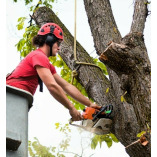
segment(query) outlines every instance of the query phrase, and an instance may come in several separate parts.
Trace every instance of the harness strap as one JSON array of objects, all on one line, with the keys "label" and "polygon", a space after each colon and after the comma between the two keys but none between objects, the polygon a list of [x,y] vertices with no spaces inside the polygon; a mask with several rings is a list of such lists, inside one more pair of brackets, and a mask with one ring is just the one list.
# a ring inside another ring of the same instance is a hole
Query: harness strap
[{"label": "harness strap", "polygon": [[[28,77],[23,77],[15,78],[8,80],[10,79],[6,80],[6,83],[8,83],[20,81],[24,81],[34,79],[35,76],[30,76]],[[41,92],[43,92],[43,82],[38,75],[38,83],[40,87],[39,90]],[[5,78],[7,78],[12,74],[10,74]]]},{"label": "harness strap", "polygon": [[43,82],[38,75],[38,83],[40,88],[39,89],[40,92],[43,92]]},{"label": "harness strap", "polygon": [[23,81],[30,80],[34,78],[34,76],[29,76],[31,77],[27,77],[23,78],[24,77],[9,79],[11,80],[6,80],[7,83],[10,83],[19,81]]}]

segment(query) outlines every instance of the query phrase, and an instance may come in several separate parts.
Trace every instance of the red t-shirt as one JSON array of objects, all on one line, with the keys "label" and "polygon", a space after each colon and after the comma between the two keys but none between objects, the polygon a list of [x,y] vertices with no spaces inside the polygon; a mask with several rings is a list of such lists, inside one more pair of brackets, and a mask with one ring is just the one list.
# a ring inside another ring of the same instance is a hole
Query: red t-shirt
[{"label": "red t-shirt", "polygon": [[[35,92],[38,85],[38,75],[35,66],[38,65],[39,65],[46,68],[50,69],[51,73],[54,74],[56,73],[56,71],[55,67],[51,64],[50,63],[48,58],[44,52],[40,49],[37,49],[37,50],[30,52],[19,64],[13,72],[7,79],[6,83],[11,86],[13,86],[27,91],[34,95]],[[16,78],[27,78],[25,77],[30,77],[30,79],[23,81],[17,79],[17,81]],[[14,79],[15,79],[13,82],[9,80]]]}]

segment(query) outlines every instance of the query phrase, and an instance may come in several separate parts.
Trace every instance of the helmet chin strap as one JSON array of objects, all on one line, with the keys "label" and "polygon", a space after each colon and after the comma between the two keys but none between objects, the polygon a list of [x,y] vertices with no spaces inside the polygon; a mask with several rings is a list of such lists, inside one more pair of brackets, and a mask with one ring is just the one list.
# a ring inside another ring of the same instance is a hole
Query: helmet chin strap
[{"label": "helmet chin strap", "polygon": [[57,40],[53,42],[49,44],[48,44],[50,48],[50,56],[52,56],[52,49],[53,45]]},{"label": "helmet chin strap", "polygon": [[52,56],[52,45],[53,44],[49,45],[50,49],[50,56]]},{"label": "helmet chin strap", "polygon": [[51,42],[53,43],[48,44],[50,48],[50,56],[52,56],[52,50],[53,44],[56,42]]}]

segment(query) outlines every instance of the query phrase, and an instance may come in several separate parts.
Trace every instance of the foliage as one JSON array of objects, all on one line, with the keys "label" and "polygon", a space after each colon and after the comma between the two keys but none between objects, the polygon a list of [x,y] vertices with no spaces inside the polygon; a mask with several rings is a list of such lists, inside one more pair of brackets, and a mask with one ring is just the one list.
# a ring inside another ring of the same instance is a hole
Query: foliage
[{"label": "foliage", "polygon": [[[43,5],[49,8],[52,8],[51,2],[52,3],[56,0],[39,0],[37,6],[40,4],[41,5]],[[29,5],[29,4],[33,3],[33,0],[23,0],[25,1],[25,5]],[[32,5],[30,8],[30,11],[32,11],[36,9],[36,6]],[[18,0],[13,0],[14,2],[18,2]]]},{"label": "foliage", "polygon": [[121,102],[126,102],[126,101],[124,97],[127,93],[127,91],[125,91],[125,92],[121,97]]},{"label": "foliage", "polygon": [[102,145],[102,142],[106,142],[107,146],[110,148],[112,146],[112,142],[118,143],[119,142],[117,138],[116,138],[114,134],[110,133],[111,134],[99,135],[95,135],[92,139],[91,143],[91,147],[92,149],[96,149],[96,148],[98,145],[99,143],[101,148]]},{"label": "foliage", "polygon": [[50,147],[52,146],[48,147],[44,146],[41,144],[40,144],[39,140],[35,137],[33,142],[29,141],[28,143],[28,147],[29,155],[32,157],[66,157],[61,153],[57,152],[56,147]]},{"label": "foliage", "polygon": [[[37,32],[39,29],[39,27],[37,26],[32,25],[32,26],[25,28],[25,34],[24,32],[23,37],[16,45],[17,49],[20,53],[22,58],[23,57],[26,57],[27,54],[33,50],[35,50],[35,48],[32,44],[32,42],[31,42],[33,38],[37,33]],[[23,29],[23,22],[20,21],[23,21],[24,18],[20,18],[18,19],[19,23],[17,26],[18,29]]]},{"label": "foliage", "polygon": [[[65,135],[65,136],[62,140],[58,146],[51,146],[47,147],[42,145],[36,137],[35,137],[33,142],[29,141],[28,146],[29,155],[32,157],[65,157],[64,153],[74,154],[74,156],[81,156],[74,152],[69,152],[68,149],[70,146],[71,134],[70,136],[71,130],[69,124],[65,124],[55,123],[55,128],[61,132],[61,134]],[[82,135],[83,131],[79,129],[80,133],[79,133],[81,138],[81,142],[79,147],[82,148],[82,155],[80,155],[83,157],[83,153],[85,150],[86,149],[96,149],[99,143],[100,147],[102,147],[102,142],[106,142],[106,143],[109,148],[111,147],[113,142],[117,143],[118,142],[119,142],[117,138],[116,138],[114,134],[98,135],[90,134],[89,138],[87,135],[84,138]],[[84,142],[85,144],[81,143],[84,141],[82,140],[86,140]],[[93,136],[91,139],[91,135]]]},{"label": "foliage", "polygon": [[146,134],[151,134],[151,129],[149,125],[147,124],[149,123],[146,123],[147,127],[147,130],[145,131],[141,131],[141,132],[137,134],[138,139],[139,138]]},{"label": "foliage", "polygon": [[65,157],[62,152],[65,152],[63,151],[67,150],[68,146],[69,146],[70,138],[69,132],[71,132],[70,127],[69,129],[69,124],[65,124],[64,126],[59,123],[56,123],[55,125],[57,130],[58,128],[60,132],[66,135],[65,137],[60,143],[58,147],[55,146],[51,147],[53,146],[47,147],[42,145],[36,137],[35,137],[33,142],[29,141],[28,143],[28,147],[29,155],[32,157]]},{"label": "foliage", "polygon": [[93,58],[94,63],[101,68],[101,69],[105,75],[108,75],[107,69],[105,65],[97,59]]},{"label": "foliage", "polygon": [[69,129],[69,124],[65,124],[63,127],[60,123],[55,123],[56,127],[56,129],[60,129],[58,130],[66,135],[66,138],[62,140],[60,144],[60,148],[64,151],[68,148],[69,144],[71,138],[69,134],[71,131],[70,127]]},{"label": "foliage", "polygon": [[138,132],[137,137],[141,137],[142,135],[146,134],[146,131],[143,131],[139,133]]},{"label": "foliage", "polygon": [[[100,135],[95,135],[93,136],[95,137],[91,138],[92,133],[88,138],[87,135],[84,138],[81,134],[82,133],[84,133],[79,128],[80,132],[81,142],[79,147],[82,148],[82,154],[80,155],[79,155],[74,152],[69,152],[68,149],[70,145],[71,136],[70,135],[71,129],[69,128],[69,124],[65,124],[63,125],[59,123],[55,123],[56,130],[57,128],[61,133],[65,135],[65,139],[64,137],[58,146],[51,146],[47,147],[42,145],[36,137],[35,137],[33,142],[29,141],[28,146],[29,155],[32,157],[65,157],[64,153],[74,154],[74,156],[81,156],[83,157],[83,151],[84,153],[85,149],[95,149],[97,146],[99,142],[101,148],[102,144],[102,142],[104,142],[105,141],[108,147],[111,147],[113,141],[117,143],[118,141],[116,137],[112,134]],[[85,140],[84,143],[85,143],[83,146],[83,140]]]}]

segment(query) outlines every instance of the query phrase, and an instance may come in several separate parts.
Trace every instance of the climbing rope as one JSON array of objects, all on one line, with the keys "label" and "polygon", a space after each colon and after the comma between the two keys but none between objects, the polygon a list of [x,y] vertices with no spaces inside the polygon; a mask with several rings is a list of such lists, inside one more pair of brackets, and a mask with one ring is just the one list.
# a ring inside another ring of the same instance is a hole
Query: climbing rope
[{"label": "climbing rope", "polygon": [[[75,11],[74,16],[74,58],[75,64],[77,64],[88,65],[98,67],[102,72],[102,69],[98,66],[94,64],[85,62],[80,62],[77,60],[76,47],[76,23],[77,13],[76,15],[77,9],[77,0],[75,0],[75,9],[74,13]],[[73,84],[74,79],[78,74],[76,70],[73,70],[72,73],[72,79],[71,84]]]},{"label": "climbing rope", "polygon": [[75,0],[75,7],[74,20],[74,60],[76,61],[77,60],[76,53],[76,23],[77,13],[76,15],[77,9],[77,0]]}]

